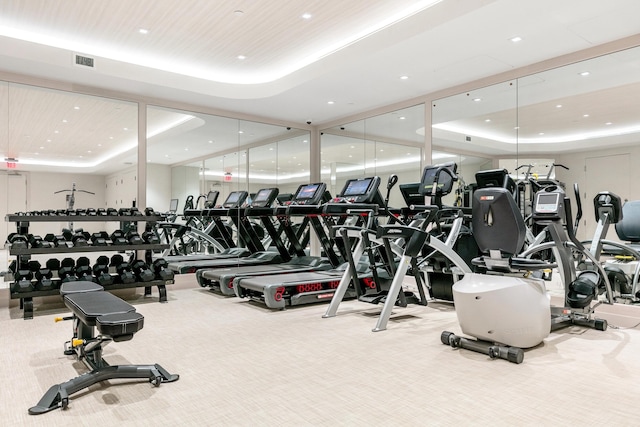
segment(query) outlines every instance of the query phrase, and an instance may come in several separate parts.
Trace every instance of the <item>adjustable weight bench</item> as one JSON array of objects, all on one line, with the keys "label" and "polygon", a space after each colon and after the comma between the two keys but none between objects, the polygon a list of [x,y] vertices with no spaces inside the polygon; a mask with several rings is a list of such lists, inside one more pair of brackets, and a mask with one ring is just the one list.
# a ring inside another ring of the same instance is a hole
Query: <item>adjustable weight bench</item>
[{"label": "adjustable weight bench", "polygon": [[[157,387],[163,382],[172,382],[178,380],[179,376],[169,373],[158,364],[148,365],[120,365],[110,366],[102,357],[102,349],[112,341],[126,341],[132,339],[134,334],[143,328],[144,318],[134,307],[111,293],[104,291],[102,286],[89,281],[77,281],[63,284],[60,291],[65,304],[74,314],[69,317],[55,319],[57,320],[73,320],[73,339],[65,344],[65,355],[74,355],[92,370],[61,384],[54,385],[46,392],[37,405],[27,411],[32,415],[43,414],[59,407],[66,410],[70,395],[101,381],[120,378],[146,378]],[[99,334],[95,335],[95,328]]]}]

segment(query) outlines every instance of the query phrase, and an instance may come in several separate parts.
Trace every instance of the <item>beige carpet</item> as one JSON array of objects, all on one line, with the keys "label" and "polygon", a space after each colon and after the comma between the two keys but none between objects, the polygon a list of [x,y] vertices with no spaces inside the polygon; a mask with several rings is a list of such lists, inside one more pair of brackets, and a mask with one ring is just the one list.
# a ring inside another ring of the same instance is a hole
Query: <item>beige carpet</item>
[{"label": "beige carpet", "polygon": [[[180,374],[180,380],[155,388],[145,381],[112,381],[72,395],[70,408],[32,417],[26,413],[49,387],[84,372],[83,365],[62,354],[63,343],[71,337],[71,322],[53,323],[54,316],[65,311],[59,304],[40,304],[33,320],[22,320],[18,307],[0,307],[0,379],[0,426],[303,426],[576,425],[599,426],[638,425],[637,410],[640,387],[640,330],[626,327],[612,328],[604,332],[580,328],[553,333],[541,346],[526,352],[524,364],[517,365],[463,350],[455,350],[439,343],[442,330],[458,331],[455,313],[449,304],[432,302],[429,306],[398,309],[386,332],[372,333],[378,308],[354,301],[343,304],[337,318],[322,319],[326,305],[314,305],[274,312],[256,304],[233,298],[224,298],[198,287],[193,276],[182,276],[169,291],[169,303],[157,304],[157,297],[134,296],[131,301],[145,317],[145,326],[132,341],[108,345],[104,354],[109,363],[159,363],[170,372]],[[609,319],[629,326],[637,323],[637,310],[631,307],[629,317],[609,315]],[[5,306],[8,294],[0,293]]]}]

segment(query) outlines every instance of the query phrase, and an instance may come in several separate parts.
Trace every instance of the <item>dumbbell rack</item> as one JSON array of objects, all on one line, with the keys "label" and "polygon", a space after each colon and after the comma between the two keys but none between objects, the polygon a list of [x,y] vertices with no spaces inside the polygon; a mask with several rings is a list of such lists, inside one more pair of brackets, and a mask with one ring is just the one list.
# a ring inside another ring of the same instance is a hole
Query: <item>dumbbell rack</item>
[{"label": "dumbbell rack", "polygon": [[[27,236],[30,222],[127,222],[131,223],[160,221],[164,218],[159,215],[134,215],[130,216],[118,215],[29,215],[7,214],[4,221],[16,223],[18,233]],[[13,248],[9,246],[9,255],[17,257],[17,265],[30,259],[30,255],[43,254],[102,252],[112,252],[135,251],[141,250],[148,251],[163,250],[168,248],[169,244],[150,244],[145,243],[136,245],[120,245],[64,247],[59,246],[48,248]],[[18,292],[10,291],[10,299],[20,299],[20,307],[23,311],[23,319],[33,319],[33,297],[39,297],[59,295],[59,288],[50,290],[36,290],[28,292]],[[154,280],[146,282],[122,283],[110,285],[107,290],[141,287],[145,288],[144,295],[151,295],[152,286],[157,286],[159,293],[159,302],[167,302],[166,285],[173,284],[173,280],[168,281],[160,280]]]}]

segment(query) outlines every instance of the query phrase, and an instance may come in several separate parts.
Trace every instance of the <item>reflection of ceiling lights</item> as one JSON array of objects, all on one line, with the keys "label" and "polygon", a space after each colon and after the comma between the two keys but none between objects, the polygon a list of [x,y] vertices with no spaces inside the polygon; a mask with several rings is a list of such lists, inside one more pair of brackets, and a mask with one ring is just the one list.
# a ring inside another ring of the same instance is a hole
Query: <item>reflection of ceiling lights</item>
[{"label": "reflection of ceiling lights", "polygon": [[[21,163],[25,164],[43,166],[82,168],[93,168],[117,156],[125,153],[136,148],[138,144],[136,137],[135,139],[122,145],[116,149],[99,158],[92,162],[60,161],[45,160],[25,159]],[[174,128],[195,118],[193,115],[181,115],[178,119],[168,122],[147,134],[147,139],[151,138]]]},{"label": "reflection of ceiling lights", "polygon": [[579,141],[609,137],[638,133],[640,132],[640,125],[615,128],[608,127],[606,130],[602,130],[587,132],[571,134],[560,136],[541,138],[528,138],[512,136],[506,136],[481,130],[466,128],[447,123],[433,124],[432,128],[475,137],[511,144],[521,143],[528,144],[544,144],[563,143],[575,141]]},{"label": "reflection of ceiling lights", "polygon": [[[0,36],[7,37],[75,52],[82,52],[87,55],[99,57],[205,80],[231,84],[255,84],[271,82],[282,78],[367,37],[436,4],[442,0],[422,0],[411,3],[408,7],[359,32],[351,34],[338,42],[327,46],[304,57],[275,69],[267,70],[259,68],[253,69],[251,74],[239,74],[234,71],[230,72],[222,67],[217,69],[205,68],[196,64],[181,64],[175,61],[171,61],[164,57],[154,57],[137,50],[125,51],[121,46],[103,45],[96,43],[82,43],[82,38],[62,37],[57,37],[51,34],[38,33],[18,28],[13,28],[4,23],[0,23]],[[242,11],[235,11],[236,15],[242,15]]]}]

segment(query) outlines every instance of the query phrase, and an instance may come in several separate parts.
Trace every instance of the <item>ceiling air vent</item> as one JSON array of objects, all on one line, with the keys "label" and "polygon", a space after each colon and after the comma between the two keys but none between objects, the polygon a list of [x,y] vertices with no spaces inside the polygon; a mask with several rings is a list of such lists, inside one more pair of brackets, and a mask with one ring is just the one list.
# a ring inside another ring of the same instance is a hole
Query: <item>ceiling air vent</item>
[{"label": "ceiling air vent", "polygon": [[93,68],[95,67],[94,58],[89,57],[76,54],[75,55],[75,65],[86,67]]}]

